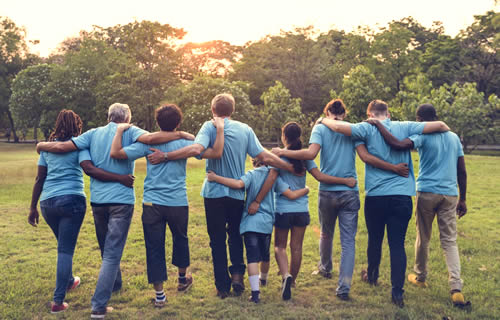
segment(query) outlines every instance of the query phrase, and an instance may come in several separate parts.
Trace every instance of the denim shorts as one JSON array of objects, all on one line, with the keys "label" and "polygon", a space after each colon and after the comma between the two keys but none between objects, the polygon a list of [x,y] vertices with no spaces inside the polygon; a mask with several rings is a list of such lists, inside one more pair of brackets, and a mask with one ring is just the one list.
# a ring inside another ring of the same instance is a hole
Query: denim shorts
[{"label": "denim shorts", "polygon": [[270,252],[271,234],[258,233],[254,232],[245,232],[243,235],[246,249],[247,259],[247,264],[261,262],[261,261],[268,262],[270,261]]},{"label": "denim shorts", "polygon": [[290,229],[293,227],[304,227],[310,224],[310,219],[309,212],[288,212],[286,213],[276,213],[275,216],[275,224],[274,222],[275,227],[282,229]]}]

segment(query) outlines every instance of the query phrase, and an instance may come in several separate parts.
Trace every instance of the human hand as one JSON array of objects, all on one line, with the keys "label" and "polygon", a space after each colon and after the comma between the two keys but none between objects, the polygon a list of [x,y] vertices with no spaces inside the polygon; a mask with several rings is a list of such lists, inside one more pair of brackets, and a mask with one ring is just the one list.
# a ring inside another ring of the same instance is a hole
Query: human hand
[{"label": "human hand", "polygon": [[464,216],[467,212],[466,200],[459,200],[456,207],[456,211],[459,219]]},{"label": "human hand", "polygon": [[125,175],[121,175],[120,181],[119,183],[127,187],[132,188],[135,180],[135,176],[128,174],[129,175],[123,174]]},{"label": "human hand", "polygon": [[376,126],[380,121],[378,119],[374,118],[369,118],[365,120],[362,122],[366,122],[372,125]]},{"label": "human hand", "polygon": [[117,126],[117,131],[122,131],[122,132],[127,130],[133,125],[129,123],[119,123]]},{"label": "human hand", "polygon": [[37,210],[37,208],[30,208],[30,212],[28,218],[28,223],[34,227],[38,227],[37,226],[39,222],[39,214]]},{"label": "human hand", "polygon": [[189,140],[193,141],[195,138],[196,137],[192,134],[188,133],[189,132],[180,131],[181,140],[182,139]]},{"label": "human hand", "polygon": [[216,177],[216,174],[212,171],[208,171],[206,176],[208,181],[215,181]]},{"label": "human hand", "polygon": [[152,153],[147,156],[148,160],[150,163],[155,165],[165,161],[165,157],[163,152],[155,148],[149,148],[151,149],[149,150],[154,152]]},{"label": "human hand", "polygon": [[310,190],[308,186],[305,186],[306,192],[306,196],[310,191]]},{"label": "human hand", "polygon": [[283,155],[283,149],[281,148],[274,147],[276,148],[272,148],[271,152],[277,156],[280,157]]},{"label": "human hand", "polygon": [[248,213],[249,215],[253,215],[256,214],[260,206],[260,203],[256,201],[253,201],[248,208]]},{"label": "human hand", "polygon": [[355,178],[351,177],[347,178],[346,179],[346,185],[351,188],[353,188],[356,184],[357,182]]},{"label": "human hand", "polygon": [[325,117],[321,117],[317,119],[315,123],[315,125],[317,125],[321,123],[324,118]]},{"label": "human hand", "polygon": [[214,117],[212,120],[213,125],[217,128],[219,129],[223,129],[224,127],[224,118],[220,117]]},{"label": "human hand", "polygon": [[406,178],[409,176],[409,168],[407,163],[400,163],[395,165],[395,173],[403,177],[407,177]]},{"label": "human hand", "polygon": [[41,149],[41,148],[44,144],[46,142],[39,142],[36,146],[36,151],[39,155],[42,150]]}]

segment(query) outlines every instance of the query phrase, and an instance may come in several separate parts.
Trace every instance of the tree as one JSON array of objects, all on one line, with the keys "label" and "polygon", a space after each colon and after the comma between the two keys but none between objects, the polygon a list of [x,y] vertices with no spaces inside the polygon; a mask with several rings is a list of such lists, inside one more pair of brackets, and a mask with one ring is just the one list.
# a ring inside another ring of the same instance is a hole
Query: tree
[{"label": "tree", "polygon": [[431,92],[433,88],[432,84],[425,74],[419,72],[418,74],[405,77],[403,83],[402,90],[398,92],[395,98],[391,102],[391,118],[403,120],[407,120],[416,121],[416,111],[418,106],[423,103],[428,102]]},{"label": "tree", "polygon": [[[281,127],[289,121],[295,121],[299,123],[306,123],[306,119],[301,110],[300,102],[300,98],[292,98],[289,90],[280,82],[276,81],[274,86],[271,87],[262,94],[261,99],[264,103],[263,107],[259,111],[259,117],[263,120],[259,122],[259,128],[266,138],[275,141],[279,144],[281,140]],[[302,129],[309,129],[308,124]]]},{"label": "tree", "polygon": [[461,70],[464,66],[461,60],[462,52],[460,45],[460,41],[447,36],[443,35],[437,39],[429,43],[425,51],[421,57],[422,63],[422,70],[432,82],[433,86],[437,88],[446,83],[450,85],[461,78]]},{"label": "tree", "polygon": [[437,89],[433,89],[431,93],[430,100],[435,107],[440,119],[446,122],[453,132],[455,132],[461,139],[465,152],[469,152],[474,149],[477,144],[488,142],[499,130],[495,127],[491,117],[492,113],[498,112],[499,104],[497,95],[491,95],[486,103],[484,99],[484,93],[478,91],[475,83],[466,83],[462,85],[455,83],[451,86],[446,84]]},{"label": "tree", "polygon": [[250,102],[247,92],[250,84],[239,81],[232,82],[225,79],[206,77],[195,77],[193,81],[184,85],[180,84],[166,91],[164,97],[164,101],[177,104],[183,112],[184,117],[181,128],[189,132],[196,133],[200,129],[204,122],[212,119],[211,106],[211,101],[217,94],[226,93],[232,94],[236,101],[235,111],[232,116],[233,119],[242,121],[252,126],[255,118],[255,108]]},{"label": "tree", "polygon": [[51,106],[44,101],[42,91],[50,81],[52,66],[47,64],[40,64],[35,66],[31,66],[25,69],[18,74],[12,84],[12,94],[10,98],[10,110],[18,127],[22,128],[33,127],[35,141],[38,141],[37,132],[42,115],[51,110]]},{"label": "tree", "polygon": [[349,121],[354,122],[359,122],[366,118],[366,110],[369,102],[375,99],[384,99],[389,89],[383,86],[383,85],[367,67],[360,65],[350,70],[348,74],[344,77],[343,84],[343,91],[338,96],[333,90],[331,93],[331,98],[341,98],[344,102],[349,112],[348,117]]}]

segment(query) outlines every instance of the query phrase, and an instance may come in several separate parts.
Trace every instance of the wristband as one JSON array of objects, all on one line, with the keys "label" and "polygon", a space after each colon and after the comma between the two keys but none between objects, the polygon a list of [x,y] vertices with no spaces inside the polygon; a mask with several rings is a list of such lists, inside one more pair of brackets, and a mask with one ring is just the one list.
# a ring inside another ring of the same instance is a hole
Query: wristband
[{"label": "wristband", "polygon": [[168,162],[168,153],[166,152],[163,153],[165,163],[167,160]]}]

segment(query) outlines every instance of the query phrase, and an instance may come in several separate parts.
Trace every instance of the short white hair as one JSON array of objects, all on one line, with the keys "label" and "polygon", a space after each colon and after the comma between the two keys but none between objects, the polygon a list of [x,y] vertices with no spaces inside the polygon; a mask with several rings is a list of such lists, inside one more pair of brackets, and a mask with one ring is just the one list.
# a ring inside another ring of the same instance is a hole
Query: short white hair
[{"label": "short white hair", "polygon": [[126,123],[130,122],[131,118],[131,112],[129,107],[127,104],[115,103],[109,107],[108,112],[108,120],[109,122],[122,123]]}]

